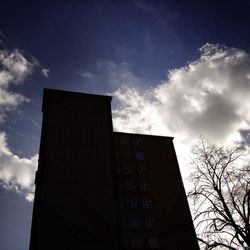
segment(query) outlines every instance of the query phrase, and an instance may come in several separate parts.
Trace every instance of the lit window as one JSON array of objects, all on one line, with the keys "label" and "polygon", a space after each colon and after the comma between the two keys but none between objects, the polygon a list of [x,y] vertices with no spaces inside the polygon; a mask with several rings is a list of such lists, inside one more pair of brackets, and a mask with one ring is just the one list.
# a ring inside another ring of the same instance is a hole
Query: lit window
[{"label": "lit window", "polygon": [[135,155],[136,156],[136,160],[144,160],[144,152],[136,152]]},{"label": "lit window", "polygon": [[138,174],[141,175],[146,175],[148,173],[147,168],[143,165],[138,165],[137,170],[138,168]]},{"label": "lit window", "polygon": [[142,191],[149,191],[150,190],[150,186],[148,182],[140,182],[139,184],[141,192]]},{"label": "lit window", "polygon": [[145,217],[145,223],[146,227],[151,227],[155,225],[155,217]]},{"label": "lit window", "polygon": [[141,238],[135,238],[131,240],[131,247],[134,248],[143,248],[143,242]]},{"label": "lit window", "polygon": [[135,183],[132,181],[128,181],[124,183],[125,190],[130,191],[135,190]]},{"label": "lit window", "polygon": [[137,208],[137,200],[135,199],[127,199],[127,207],[130,208]]},{"label": "lit window", "polygon": [[152,202],[153,204],[152,199],[143,199],[143,208],[152,208],[153,205]]},{"label": "lit window", "polygon": [[155,237],[150,237],[149,239],[148,237],[148,242],[149,248],[159,248],[159,239]]}]

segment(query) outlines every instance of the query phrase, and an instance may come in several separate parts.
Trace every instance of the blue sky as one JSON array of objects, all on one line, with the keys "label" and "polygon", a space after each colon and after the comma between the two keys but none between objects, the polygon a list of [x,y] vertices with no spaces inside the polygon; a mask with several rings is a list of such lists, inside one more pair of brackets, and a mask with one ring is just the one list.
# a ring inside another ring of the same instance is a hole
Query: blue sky
[{"label": "blue sky", "polygon": [[[235,1],[158,1],[35,1],[7,1],[1,4],[0,13],[0,149],[0,235],[1,249],[6,250],[14,249],[23,250],[28,249],[32,205],[33,181],[39,145],[42,114],[41,113],[42,92],[44,87],[100,94],[113,94],[113,119],[115,130],[175,136],[177,154],[181,155],[189,150],[190,145],[202,134],[217,140],[230,143],[241,140],[249,142],[250,110],[249,100],[250,86],[250,45],[249,18],[250,2],[241,0]],[[179,158],[180,163],[184,169],[184,159]]]}]

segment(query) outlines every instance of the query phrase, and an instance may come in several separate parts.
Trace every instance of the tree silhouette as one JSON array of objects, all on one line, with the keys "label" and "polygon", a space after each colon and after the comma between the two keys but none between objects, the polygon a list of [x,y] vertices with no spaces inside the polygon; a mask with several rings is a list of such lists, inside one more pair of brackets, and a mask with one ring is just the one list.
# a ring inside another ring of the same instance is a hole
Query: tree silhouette
[{"label": "tree silhouette", "polygon": [[188,195],[191,204],[194,221],[197,233],[197,237],[203,249],[249,249],[250,245],[250,230],[249,226],[250,210],[250,167],[244,159],[246,152],[243,147],[228,147],[216,145],[202,139],[200,144],[196,145],[193,149],[194,158],[193,161],[194,172],[191,174],[190,179],[193,186]]}]

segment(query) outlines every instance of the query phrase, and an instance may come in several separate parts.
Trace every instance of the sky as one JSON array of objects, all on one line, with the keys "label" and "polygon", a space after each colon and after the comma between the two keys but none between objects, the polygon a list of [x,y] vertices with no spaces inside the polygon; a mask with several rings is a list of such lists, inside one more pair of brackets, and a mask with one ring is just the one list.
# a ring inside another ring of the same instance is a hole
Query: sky
[{"label": "sky", "polygon": [[249,22],[250,2],[246,0],[190,1],[107,1],[17,1],[12,0],[1,3],[0,14],[0,222],[0,242],[2,250],[28,250],[34,188],[34,175],[36,170],[39,147],[42,116],[41,109],[43,88],[52,88],[97,94],[112,95],[113,124],[116,131],[147,133],[157,135],[174,136],[175,145],[183,177],[187,176],[190,147],[203,135],[214,141],[230,144],[237,142],[250,143],[250,38]]}]

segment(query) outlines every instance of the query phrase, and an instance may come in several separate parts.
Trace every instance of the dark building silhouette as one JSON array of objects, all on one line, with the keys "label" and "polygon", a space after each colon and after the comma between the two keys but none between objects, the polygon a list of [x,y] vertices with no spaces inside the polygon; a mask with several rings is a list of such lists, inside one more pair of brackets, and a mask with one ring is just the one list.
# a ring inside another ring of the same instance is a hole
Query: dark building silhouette
[{"label": "dark building silhouette", "polygon": [[30,250],[55,249],[53,250],[96,249],[114,250],[123,249],[158,249],[167,250],[188,249],[192,250],[199,249],[174,149],[172,137],[166,137],[113,132],[111,110],[111,97],[45,89],[43,103],[43,119],[38,170],[36,176],[36,186],[30,244]]}]

